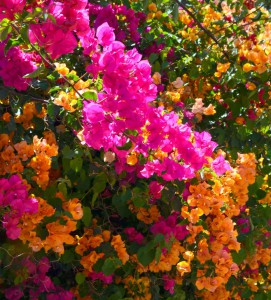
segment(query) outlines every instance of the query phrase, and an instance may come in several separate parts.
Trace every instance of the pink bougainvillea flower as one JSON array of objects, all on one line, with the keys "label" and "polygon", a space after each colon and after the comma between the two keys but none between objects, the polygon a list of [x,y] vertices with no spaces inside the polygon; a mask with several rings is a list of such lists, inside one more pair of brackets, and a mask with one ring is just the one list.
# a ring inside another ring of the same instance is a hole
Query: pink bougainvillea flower
[{"label": "pink bougainvillea flower", "polygon": [[14,14],[22,11],[26,3],[26,0],[1,0],[0,3],[0,21],[4,18],[12,19],[14,18]]},{"label": "pink bougainvillea flower", "polygon": [[170,279],[168,275],[166,274],[165,274],[162,276],[164,284],[164,289],[169,291],[169,292],[172,296],[174,293],[174,289],[175,283],[174,279]]},{"label": "pink bougainvillea flower", "polygon": [[224,174],[227,170],[231,170],[231,167],[229,163],[225,159],[222,155],[219,155],[211,164],[211,165],[213,169],[216,173],[219,176]]},{"label": "pink bougainvillea flower", "polygon": [[5,44],[3,41],[0,45],[0,76],[3,80],[5,85],[8,86],[13,87],[20,91],[23,91],[27,89],[32,80],[33,79],[27,78],[23,78],[23,76],[34,71],[37,67],[34,61],[34,57],[32,53],[25,53],[21,51],[19,47],[13,47],[8,50],[6,54],[4,52]]},{"label": "pink bougainvillea flower", "polygon": [[151,199],[154,200],[161,198],[161,193],[163,189],[164,186],[160,184],[156,181],[152,181],[149,185],[150,195],[151,195]]},{"label": "pink bougainvillea flower", "polygon": [[114,30],[113,28],[109,26],[107,22],[104,23],[98,27],[96,31],[96,35],[98,39],[99,44],[103,45],[101,46],[106,46],[110,45],[114,40],[115,42],[115,37]]},{"label": "pink bougainvillea flower", "polygon": [[142,234],[135,230],[135,228],[131,227],[127,227],[129,228],[125,228],[124,232],[128,237],[129,240],[133,242],[135,242],[140,245],[143,243],[144,237]]},{"label": "pink bougainvillea flower", "polygon": [[51,55],[52,59],[56,59],[65,54],[72,53],[77,46],[77,42],[75,37],[72,32],[68,31],[63,31],[57,24],[51,23],[45,23],[41,24],[31,24],[29,32],[29,38],[31,43],[35,43],[37,42],[40,47],[42,47]]}]

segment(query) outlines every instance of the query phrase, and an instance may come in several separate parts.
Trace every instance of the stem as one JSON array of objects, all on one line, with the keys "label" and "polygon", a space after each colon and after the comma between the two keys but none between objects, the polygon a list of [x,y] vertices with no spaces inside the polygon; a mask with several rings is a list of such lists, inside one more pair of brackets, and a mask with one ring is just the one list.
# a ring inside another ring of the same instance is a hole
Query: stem
[{"label": "stem", "polygon": [[187,12],[187,13],[195,22],[198,26],[200,28],[212,39],[215,43],[216,44],[220,47],[225,57],[230,61],[230,58],[227,52],[223,49],[223,45],[220,44],[220,43],[214,35],[200,23],[195,15],[182,3],[178,0],[174,0],[183,10]]},{"label": "stem", "polygon": [[[39,54],[44,63],[45,63],[50,66],[50,67],[52,70],[56,70],[56,68],[53,61],[47,53],[45,52],[46,57],[41,54],[40,50],[36,48],[37,47],[30,42],[29,41],[30,46],[32,49],[33,50]],[[84,98],[82,95],[74,86],[66,77],[61,74],[59,74],[62,79],[78,94],[80,98]],[[12,26],[16,32],[16,33],[20,35],[19,29],[15,24],[11,23]]]}]

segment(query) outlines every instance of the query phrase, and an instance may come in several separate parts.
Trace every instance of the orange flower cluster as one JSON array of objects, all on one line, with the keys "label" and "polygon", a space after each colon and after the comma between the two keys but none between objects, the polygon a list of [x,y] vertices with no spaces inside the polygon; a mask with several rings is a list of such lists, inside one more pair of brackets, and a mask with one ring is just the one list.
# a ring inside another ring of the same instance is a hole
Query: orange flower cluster
[{"label": "orange flower cluster", "polygon": [[135,300],[151,300],[152,298],[152,296],[149,289],[150,287],[150,280],[149,278],[145,276],[138,279],[136,279],[130,275],[129,276],[122,280],[122,281],[124,284],[125,289],[127,289],[129,294]]},{"label": "orange flower cluster", "polygon": [[160,272],[160,271],[164,272],[168,272],[171,271],[174,266],[179,262],[181,253],[185,251],[184,247],[182,247],[180,242],[178,240],[174,240],[170,245],[169,249],[161,253],[161,255],[159,261],[153,260],[148,266],[144,267],[138,260],[137,255],[133,255],[130,260],[134,262],[137,264],[137,269],[136,267],[137,272],[141,273],[145,273],[149,271],[156,273]]},{"label": "orange flower cluster", "polygon": [[0,134],[0,175],[19,173],[22,173],[24,169],[23,162],[27,161],[34,153],[33,145],[27,145],[26,141],[22,141],[13,145],[12,142],[12,137],[6,134]]},{"label": "orange flower cluster", "polygon": [[[72,112],[76,111],[78,103],[78,98],[79,96],[75,90],[80,91],[80,93],[83,93],[87,91],[90,84],[89,81],[84,81],[80,79],[79,79],[75,84],[73,80],[69,79],[69,82],[72,83],[75,89],[73,89],[67,93],[63,91],[62,90],[54,100],[54,104],[61,106],[66,110]],[[57,72],[63,76],[76,76],[76,72],[74,70],[70,71],[66,66],[66,64],[63,64],[55,63]]]},{"label": "orange flower cluster", "polygon": [[24,214],[22,218],[21,219],[21,223],[20,225],[21,229],[21,233],[20,238],[23,242],[24,243],[29,242],[29,247],[35,252],[37,252],[41,250],[44,246],[44,244],[40,237],[38,237],[36,232],[35,230],[40,223],[42,223],[42,222],[45,217],[49,217],[53,215],[55,213],[55,209],[50,205],[43,199],[39,197],[35,197],[38,201],[39,206],[38,211],[36,214]]},{"label": "orange flower cluster", "polygon": [[136,207],[132,204],[130,204],[129,207],[130,211],[137,214],[136,215],[137,219],[145,223],[146,224],[150,224],[154,222],[157,222],[161,216],[159,211],[156,205],[153,205],[149,208],[144,208],[142,207],[138,208]]},{"label": "orange flower cluster", "polygon": [[61,192],[57,192],[56,195],[56,197],[60,198],[63,202],[62,207],[63,209],[71,214],[73,219],[75,220],[79,220],[83,217],[83,213],[82,206],[79,199],[78,198],[74,198],[67,201],[64,196]]},{"label": "orange flower cluster", "polygon": [[112,239],[111,244],[117,253],[117,254],[119,258],[122,262],[123,266],[129,260],[129,256],[126,250],[124,242],[122,240],[120,235],[116,235],[112,237]]},{"label": "orange flower cluster", "polygon": [[22,125],[26,130],[28,129],[32,129],[35,127],[35,123],[32,121],[34,117],[36,117],[42,119],[46,116],[46,111],[45,107],[42,106],[41,110],[39,113],[37,110],[35,102],[28,102],[23,106],[22,113],[14,118],[16,123],[22,124]]},{"label": "orange flower cluster", "polygon": [[172,244],[170,248],[166,253],[162,253],[159,262],[156,262],[156,260],[152,261],[149,265],[148,268],[151,272],[155,272],[155,273],[160,271],[164,272],[168,272],[171,271],[172,267],[176,265],[179,262],[180,258],[180,254],[184,252],[185,250],[181,245],[179,241],[175,240]]},{"label": "orange flower cluster", "polygon": [[70,245],[74,244],[75,240],[73,236],[70,235],[71,232],[76,230],[76,226],[77,222],[74,221],[65,216],[63,216],[60,220],[50,223],[47,224],[46,227],[49,234],[43,242],[45,251],[48,252],[48,250],[52,249],[52,250],[60,255],[64,254],[64,243]]},{"label": "orange flower cluster", "polygon": [[55,137],[54,133],[50,131],[44,131],[44,139],[40,139],[36,136],[33,137],[33,144],[27,144],[26,140],[15,144],[12,143],[12,137],[6,134],[0,134],[0,175],[19,173],[22,173],[25,167],[30,167],[35,170],[36,175],[31,178],[41,187],[45,189],[48,184],[49,180],[49,171],[51,167],[51,157],[58,155],[58,148]]},{"label": "orange flower cluster", "polygon": [[104,257],[104,253],[97,253],[96,251],[92,251],[87,255],[82,257],[82,259],[80,261],[84,268],[90,272],[94,271],[93,270],[92,268],[96,262],[100,259]]},{"label": "orange flower cluster", "polygon": [[[43,222],[44,218],[54,215],[55,209],[50,205],[42,198],[37,198],[39,203],[39,209],[37,213],[31,215],[25,214],[21,219],[21,233],[20,238],[24,243],[29,242],[29,247],[31,247],[34,252],[40,251],[43,247],[47,253],[51,249],[60,255],[64,254],[64,243],[71,245],[75,243],[75,239],[70,233],[76,230],[76,220],[79,220],[82,216],[82,212],[81,205],[76,198],[69,201],[64,201],[63,206],[64,210],[69,211],[73,218],[73,220],[67,216],[63,216],[54,222],[48,223],[46,225],[47,232],[49,233],[47,237],[43,240],[37,236],[37,229],[39,224]],[[55,197],[60,197],[59,192]]]},{"label": "orange flower cluster", "polygon": [[256,249],[256,252],[252,255],[248,255],[248,256],[244,262],[244,264],[248,264],[248,265],[251,270],[255,270],[259,268],[260,264],[262,264],[266,266],[268,266],[271,260],[271,249],[269,248],[263,248],[262,245],[258,245]]},{"label": "orange flower cluster", "polygon": [[[271,26],[270,22],[266,22],[262,32],[258,31],[257,24],[251,21],[255,17],[255,13],[251,13],[243,20],[244,24],[248,23],[245,28],[249,37],[245,39],[241,38],[235,40],[234,43],[238,50],[240,58],[246,58],[249,62],[243,66],[244,72],[255,71],[261,74],[265,72],[269,66],[271,61],[270,52],[271,52],[270,39]],[[262,18],[269,19],[269,13],[266,9],[262,8],[261,9]],[[254,32],[259,32],[259,35],[256,37]]]},{"label": "orange flower cluster", "polygon": [[[228,170],[225,175],[218,178],[213,178],[210,174],[206,174],[206,178],[211,179],[212,183],[208,184],[205,180],[196,185],[191,185],[189,189],[191,194],[188,197],[187,202],[189,206],[182,206],[181,216],[190,222],[187,228],[190,232],[190,236],[185,239],[190,244],[197,243],[198,249],[196,254],[196,258],[206,269],[200,272],[196,284],[197,288],[203,291],[200,295],[205,299],[212,297],[211,299],[220,299],[220,294],[225,290],[225,286],[231,275],[237,276],[239,268],[233,261],[230,251],[233,250],[238,252],[240,249],[240,244],[237,240],[238,232],[234,228],[234,224],[231,218],[240,214],[240,207],[246,204],[248,197],[248,186],[255,182],[256,170],[256,162],[254,154],[239,154],[236,167],[232,170]],[[207,230],[203,230],[201,225],[196,225],[203,215],[207,216],[206,220]],[[206,276],[206,273],[210,266],[210,260],[215,265],[214,276]],[[209,241],[205,238],[195,239],[202,233],[209,237]],[[224,250],[226,246],[228,251]],[[226,296],[221,299],[227,299]]]},{"label": "orange flower cluster", "polygon": [[35,170],[36,175],[31,178],[42,188],[45,189],[49,182],[49,171],[51,167],[51,156],[57,156],[58,152],[58,148],[54,133],[50,131],[46,131],[44,134],[45,139],[40,139],[36,136],[34,136],[33,141],[33,148],[36,155],[32,158],[27,166]]},{"label": "orange flower cluster", "polygon": [[[105,235],[97,234],[95,236],[93,229],[91,228],[87,228],[89,229],[85,229],[85,231],[82,237],[76,237],[78,238],[77,245],[75,249],[75,252],[82,256],[84,255],[84,252],[90,249],[94,249],[100,246],[104,241],[109,241],[103,237]],[[110,240],[110,236],[109,234],[109,238]]]}]

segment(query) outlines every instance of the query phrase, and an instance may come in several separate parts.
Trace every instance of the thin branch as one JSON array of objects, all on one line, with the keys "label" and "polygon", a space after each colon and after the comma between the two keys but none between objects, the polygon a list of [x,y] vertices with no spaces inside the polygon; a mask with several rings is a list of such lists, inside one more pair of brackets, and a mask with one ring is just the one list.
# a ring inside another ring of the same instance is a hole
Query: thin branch
[{"label": "thin branch", "polygon": [[[48,54],[45,52],[46,57],[42,55],[40,51],[33,44],[29,42],[30,46],[33,50],[39,54],[44,63],[45,63],[50,66],[50,67],[52,70],[56,70],[56,65],[55,67],[54,63]],[[62,79],[80,96],[78,97],[84,98],[82,95],[74,86],[66,77],[61,74],[59,74]],[[19,29],[15,24],[11,23],[12,27],[13,27],[17,34],[20,34]]]},{"label": "thin branch", "polygon": [[220,47],[225,57],[230,61],[230,58],[227,52],[223,49],[223,45],[220,44],[220,43],[214,35],[200,23],[195,15],[182,3],[178,0],[173,0],[185,11],[186,11],[189,16],[193,19],[200,29],[201,28],[215,43],[216,44]]},{"label": "thin branch", "polygon": [[[7,90],[9,94],[16,96],[26,97],[26,95],[22,93],[18,92],[17,92],[11,88],[4,86],[3,86],[5,90]],[[49,100],[50,99],[46,99],[38,98],[30,94],[28,94],[28,98],[31,98],[32,101],[41,102],[41,103],[48,104]]]}]

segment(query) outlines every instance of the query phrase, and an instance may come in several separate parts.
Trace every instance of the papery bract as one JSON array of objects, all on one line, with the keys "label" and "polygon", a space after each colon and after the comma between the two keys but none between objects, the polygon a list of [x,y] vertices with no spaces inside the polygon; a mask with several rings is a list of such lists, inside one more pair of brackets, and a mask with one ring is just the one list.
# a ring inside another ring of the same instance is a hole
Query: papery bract
[{"label": "papery bract", "polygon": [[35,43],[37,42],[40,47],[43,47],[51,56],[53,60],[59,57],[64,54],[72,53],[77,46],[77,42],[72,32],[69,31],[65,32],[55,24],[51,23],[45,23],[41,24],[33,24],[30,26],[29,37],[31,43]]}]

